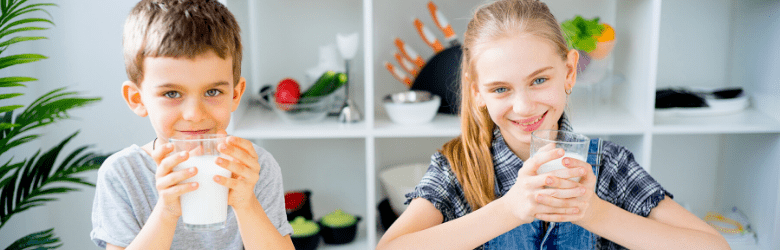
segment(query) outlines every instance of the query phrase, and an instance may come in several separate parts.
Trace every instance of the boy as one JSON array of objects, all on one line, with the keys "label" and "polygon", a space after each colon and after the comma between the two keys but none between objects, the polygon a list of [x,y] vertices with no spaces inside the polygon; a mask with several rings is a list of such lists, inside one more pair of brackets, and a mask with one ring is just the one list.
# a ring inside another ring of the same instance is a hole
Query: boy
[{"label": "boy", "polygon": [[280,249],[294,249],[290,237],[292,229],[286,219],[281,172],[274,158],[265,150],[244,139],[231,136],[217,148],[230,159],[219,158],[216,163],[232,172],[232,178],[214,176],[213,181],[229,188],[227,225],[224,229],[208,232],[193,232],[183,228],[179,198],[183,194],[199,188],[197,183],[177,184],[197,173],[197,167],[173,172],[175,166],[188,158],[186,154],[173,154],[168,138],[181,135],[225,133],[231,114],[238,106],[246,85],[245,79],[240,76],[242,51],[239,26],[230,12],[215,0],[143,0],[135,6],[126,20],[123,37],[124,57],[129,80],[122,85],[123,96],[132,111],[142,117],[148,116],[158,137],[144,146],[133,145],[116,153],[106,160],[99,170],[92,216],[93,227],[91,238],[98,246],[110,249]]}]

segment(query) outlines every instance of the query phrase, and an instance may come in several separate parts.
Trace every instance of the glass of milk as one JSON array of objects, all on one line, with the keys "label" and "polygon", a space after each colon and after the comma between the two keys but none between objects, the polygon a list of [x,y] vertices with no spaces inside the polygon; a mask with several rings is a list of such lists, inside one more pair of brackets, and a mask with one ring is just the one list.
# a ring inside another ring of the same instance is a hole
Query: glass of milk
[{"label": "glass of milk", "polygon": [[[552,171],[566,168],[563,164],[563,157],[573,158],[586,162],[590,139],[586,136],[580,134],[567,131],[557,130],[538,130],[531,133],[531,157],[538,153],[560,148],[564,149],[565,155],[560,158],[555,159],[543,164],[537,171],[537,174],[543,174]],[[575,182],[579,182],[580,177],[574,177],[569,179]]]},{"label": "glass of milk", "polygon": [[[170,138],[169,142],[174,145],[174,153],[189,151],[189,158],[175,167],[173,171],[185,170],[195,166],[198,170],[197,174],[180,183],[198,182],[199,186],[196,190],[183,194],[180,198],[184,228],[193,231],[212,231],[224,228],[226,224],[227,210],[228,188],[218,184],[212,179],[216,174],[229,179],[232,173],[216,164],[217,157],[221,156],[217,149],[218,144],[225,141],[226,135],[205,134]],[[225,156],[221,157],[229,159]]]}]

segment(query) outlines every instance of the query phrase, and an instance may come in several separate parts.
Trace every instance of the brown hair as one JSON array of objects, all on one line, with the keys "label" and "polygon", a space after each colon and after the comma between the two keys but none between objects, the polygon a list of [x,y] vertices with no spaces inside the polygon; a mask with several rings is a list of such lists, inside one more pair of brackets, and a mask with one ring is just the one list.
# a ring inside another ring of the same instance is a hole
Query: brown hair
[{"label": "brown hair", "polygon": [[225,6],[215,0],[142,0],[132,10],[125,21],[123,36],[123,51],[126,69],[129,79],[140,86],[143,79],[143,62],[145,57],[185,57],[191,59],[213,50],[221,59],[232,57],[234,84],[238,82],[240,78],[242,51],[240,28],[234,17]]},{"label": "brown hair", "polygon": [[476,11],[468,25],[464,38],[461,66],[461,94],[460,115],[462,132],[460,136],[446,143],[440,152],[446,157],[464,191],[465,197],[474,211],[496,199],[494,190],[495,178],[491,149],[495,125],[484,106],[479,106],[474,99],[478,75],[474,68],[475,59],[479,56],[482,45],[502,38],[520,34],[531,34],[547,40],[554,45],[561,58],[565,60],[568,52],[568,48],[561,32],[559,25],[546,4],[536,0],[500,0],[481,7]]}]

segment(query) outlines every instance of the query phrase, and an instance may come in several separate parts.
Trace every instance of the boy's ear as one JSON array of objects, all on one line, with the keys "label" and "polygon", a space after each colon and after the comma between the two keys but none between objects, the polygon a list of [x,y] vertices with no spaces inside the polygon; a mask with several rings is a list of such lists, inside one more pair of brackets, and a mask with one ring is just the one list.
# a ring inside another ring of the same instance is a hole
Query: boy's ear
[{"label": "boy's ear", "polygon": [[240,77],[239,81],[238,82],[234,87],[233,95],[232,98],[233,106],[231,112],[235,111],[238,107],[241,99],[246,89],[246,80],[244,77]]},{"label": "boy's ear", "polygon": [[579,57],[579,52],[575,49],[571,49],[567,55],[566,63],[567,71],[566,80],[566,84],[565,89],[571,89],[576,83],[577,73],[577,68]]},{"label": "boy's ear", "polygon": [[122,85],[122,94],[129,108],[137,115],[145,118],[148,114],[147,110],[141,99],[140,88],[134,83],[130,81],[125,81]]}]

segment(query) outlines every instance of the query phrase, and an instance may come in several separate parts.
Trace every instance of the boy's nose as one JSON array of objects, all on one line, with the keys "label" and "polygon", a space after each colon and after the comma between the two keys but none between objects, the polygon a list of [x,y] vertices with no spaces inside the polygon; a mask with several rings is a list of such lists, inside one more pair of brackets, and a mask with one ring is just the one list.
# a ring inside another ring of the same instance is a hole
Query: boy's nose
[{"label": "boy's nose", "polygon": [[513,104],[513,112],[520,114],[527,114],[531,113],[534,109],[534,104],[533,100],[529,94],[525,92],[519,92],[514,95],[512,99],[513,101],[512,106]]},{"label": "boy's nose", "polygon": [[191,100],[186,104],[182,113],[182,117],[184,120],[197,122],[203,119],[204,119],[205,115],[204,108],[202,102],[201,102],[197,100]]}]

